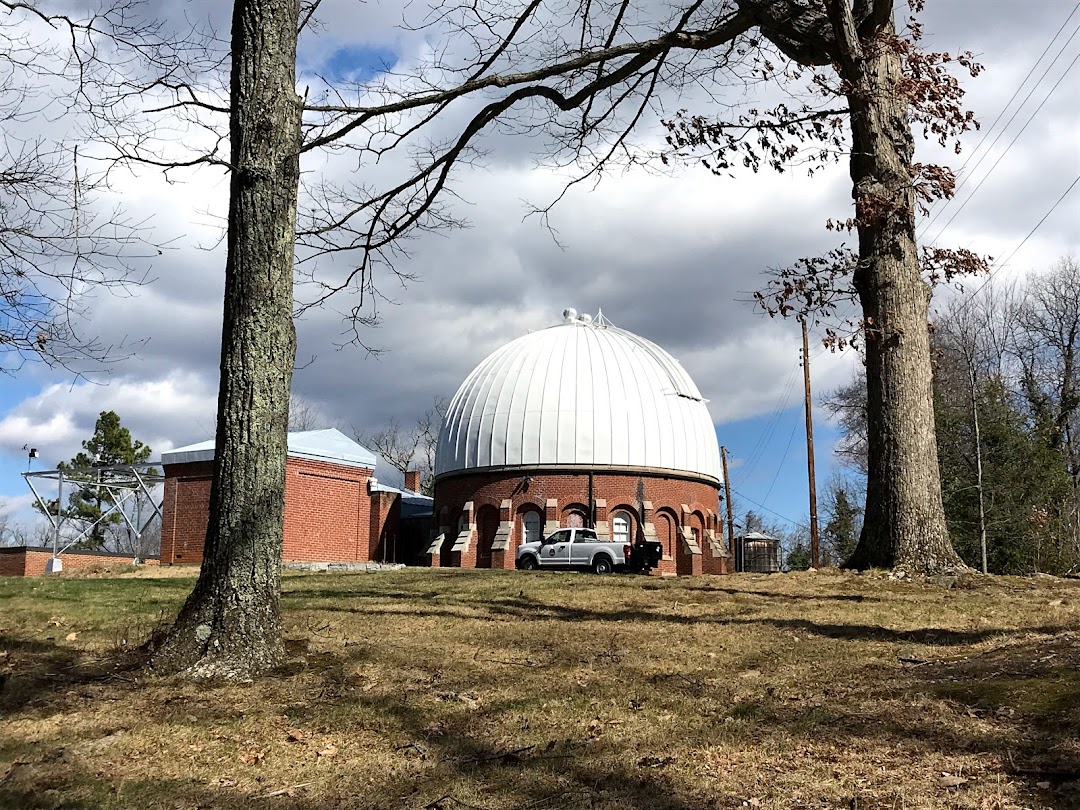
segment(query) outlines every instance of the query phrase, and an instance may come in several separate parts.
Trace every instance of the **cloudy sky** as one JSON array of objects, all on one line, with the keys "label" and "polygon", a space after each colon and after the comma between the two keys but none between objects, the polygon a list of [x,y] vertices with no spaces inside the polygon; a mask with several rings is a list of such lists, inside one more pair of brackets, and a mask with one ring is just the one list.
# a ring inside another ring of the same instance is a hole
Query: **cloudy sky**
[{"label": "cloudy sky", "polygon": [[[528,331],[557,323],[564,307],[595,313],[661,344],[684,364],[708,399],[719,438],[732,454],[732,482],[743,503],[781,523],[807,515],[798,328],[760,316],[748,302],[749,292],[761,286],[764,271],[836,244],[822,226],[826,218],[850,215],[850,189],[843,164],[809,178],[799,171],[718,178],[695,166],[658,173],[653,166],[613,172],[596,185],[577,186],[552,212],[549,231],[528,209],[556,198],[568,177],[543,163],[544,135],[495,132],[484,142],[484,158],[455,175],[450,211],[470,224],[465,229],[416,237],[397,268],[416,278],[406,286],[381,275],[381,325],[362,334],[379,356],[343,344],[345,299],[306,315],[300,323],[295,390],[346,432],[376,430],[394,416],[405,425],[419,418],[436,397],[450,397],[471,368],[498,346]],[[50,467],[76,453],[100,411],[112,409],[155,453],[210,437],[213,432],[224,259],[221,230],[229,183],[220,171],[208,168],[166,177],[146,168],[114,179],[115,193],[128,209],[152,216],[159,240],[170,245],[150,268],[155,281],[133,297],[93,296],[85,329],[109,341],[141,341],[137,355],[89,380],[31,365],[0,381],[0,510],[29,521],[25,445],[40,449],[35,469]],[[999,259],[998,277],[1041,271],[1059,256],[1080,253],[1080,188],[1057,203],[1080,173],[1080,15],[1071,0],[928,0],[924,19],[927,45],[936,50],[972,50],[987,69],[980,78],[965,80],[969,102],[984,128],[966,137],[959,157],[921,144],[922,158],[965,166],[965,186],[926,230],[924,241],[967,247]],[[369,79],[385,66],[407,74],[441,48],[438,30],[403,30],[401,3],[326,0],[321,11],[323,27],[302,44],[300,85]],[[811,348],[815,395],[824,394],[849,378],[854,358],[822,351],[819,341]],[[308,155],[305,176],[355,181],[356,160],[348,156]],[[831,451],[838,436],[817,406],[818,488],[836,466]],[[228,28],[218,3],[173,2],[176,12]],[[406,153],[363,167],[365,181],[379,183],[405,169]],[[663,143],[659,120],[646,116],[634,140],[645,149]],[[437,124],[432,136],[450,136],[462,122],[458,113]],[[668,97],[665,109],[679,109],[701,99]]]}]

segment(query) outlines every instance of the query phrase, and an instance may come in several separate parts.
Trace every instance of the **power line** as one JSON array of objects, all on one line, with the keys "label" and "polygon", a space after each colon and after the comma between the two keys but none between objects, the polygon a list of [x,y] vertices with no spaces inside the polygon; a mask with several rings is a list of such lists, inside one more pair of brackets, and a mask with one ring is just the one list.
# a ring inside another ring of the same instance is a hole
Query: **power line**
[{"label": "power line", "polygon": [[793,427],[786,446],[785,450],[767,491],[764,497],[767,500],[773,489],[785,462],[791,447],[795,433],[798,427],[798,423]]},{"label": "power line", "polygon": [[[1037,68],[1080,7],[1079,1],[1073,7],[994,120],[986,130],[979,142],[957,173],[962,174],[968,163],[972,160],[1033,74]],[[955,192],[959,192],[974,173],[989,152],[997,143],[1068,46],[1080,31],[1079,26],[1069,37],[990,145],[988,150],[973,167],[971,173],[962,180]],[[1080,57],[1080,53],[1072,61],[1024,125],[973,191],[968,196],[961,207],[949,220],[930,244],[935,242],[963,209],[1000,162],[1005,155],[1038,113],[1072,68]],[[1058,201],[1009,256],[1010,260],[1071,190],[1077,184],[1075,180]],[[920,237],[929,229],[944,210],[943,206],[928,223],[922,226]],[[827,352],[834,351],[829,347],[824,347],[810,358],[815,360]],[[845,318],[851,317],[859,309],[856,304]],[[839,352],[843,355],[851,348],[850,344]]]},{"label": "power line", "polygon": [[988,272],[986,280],[965,300],[957,308],[956,315],[960,314],[970,303],[991,281],[994,274],[1005,266],[1034,234],[1064,200],[1073,189],[1080,181],[1080,175],[1078,175],[1064,192],[1031,230],[1004,260],[998,263]]},{"label": "power line", "polygon": [[[1080,59],[1080,53],[1078,53],[1042,101],[987,172],[957,210],[953,214],[929,244],[933,245],[967,205],[1000,163],[1005,156],[1037,115],[1073,67]],[[1076,30],[1080,33],[1080,27]]]},{"label": "power line", "polygon": [[733,488],[733,492],[740,497],[769,513],[797,527],[801,525],[800,523],[767,507],[763,504],[747,496]]},{"label": "power line", "polygon": [[963,172],[967,165],[979,150],[1018,95],[1055,42],[1080,7],[1080,1],[1073,8],[1044,48],[1010,98],[986,130],[978,143],[961,166],[959,173]]},{"label": "power line", "polygon": [[[986,130],[979,142],[958,170],[957,175],[962,175],[969,162],[973,159],[999,122],[1066,26],[1080,7],[1080,1],[1071,11],[1034,63],[1011,97]],[[1008,128],[1057,61],[1080,29],[1079,27],[1072,34],[1053,59],[995,138],[986,152],[979,159],[968,175],[964,177],[954,192],[953,200],[975,173],[983,160]],[[923,225],[918,235],[921,239],[949,204],[950,200],[946,200],[930,220]]]},{"label": "power line", "polygon": [[1079,174],[1047,212],[1024,238],[1020,243],[999,266],[999,268],[1005,266],[1039,228],[1068,195],[1080,180]]},{"label": "power line", "polygon": [[744,481],[755,470],[761,459],[779,424],[780,419],[783,413],[787,408],[794,386],[798,370],[797,363],[792,369],[777,405],[773,411],[763,431],[754,447],[748,455],[747,460],[740,470],[740,476]]}]

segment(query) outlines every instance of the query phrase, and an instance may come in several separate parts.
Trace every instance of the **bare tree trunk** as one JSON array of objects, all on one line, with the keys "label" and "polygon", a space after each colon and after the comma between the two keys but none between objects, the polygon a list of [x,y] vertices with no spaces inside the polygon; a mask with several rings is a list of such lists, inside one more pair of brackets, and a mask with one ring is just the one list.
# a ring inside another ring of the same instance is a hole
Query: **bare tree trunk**
[{"label": "bare tree trunk", "polygon": [[970,399],[972,410],[975,456],[976,460],[977,488],[979,511],[980,541],[981,557],[981,570],[982,574],[988,574],[986,514],[985,509],[985,497],[980,428],[977,383],[974,365],[974,361],[971,357],[967,357],[970,388]]},{"label": "bare tree trunk", "polygon": [[165,642],[154,657],[154,668],[198,676],[249,677],[274,665],[282,658],[279,603],[289,391],[295,353],[295,332],[292,319],[294,250],[299,172],[300,101],[295,92],[295,63],[299,0],[235,0],[232,29],[231,119],[232,167],[224,317],[216,447],[208,529],[200,577]]},{"label": "bare tree trunk", "polygon": [[912,189],[913,140],[906,102],[896,88],[901,79],[901,58],[894,49],[871,42],[843,73],[852,88],[849,95],[853,144],[850,167],[859,233],[859,262],[854,281],[863,309],[867,341],[868,481],[864,526],[849,568],[895,568],[912,573],[933,573],[966,568],[949,541],[942,500],[936,441],[928,323],[929,285],[921,279],[915,237],[915,207]]}]

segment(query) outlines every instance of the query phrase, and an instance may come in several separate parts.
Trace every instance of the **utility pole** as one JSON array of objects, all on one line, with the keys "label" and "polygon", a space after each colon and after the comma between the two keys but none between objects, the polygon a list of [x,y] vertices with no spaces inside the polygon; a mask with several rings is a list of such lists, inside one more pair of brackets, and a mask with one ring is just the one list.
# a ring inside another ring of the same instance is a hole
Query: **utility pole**
[{"label": "utility pole", "polygon": [[815,569],[819,567],[819,543],[813,434],[812,417],[812,408],[807,329],[805,319],[801,322],[802,332],[802,350],[804,377],[805,401],[805,415],[807,448],[810,522],[811,564]]},{"label": "utility pole", "polygon": [[730,552],[732,556],[732,560],[737,572],[738,570],[738,558],[735,544],[733,514],[732,489],[728,469],[726,447],[721,447],[722,463],[726,496],[728,539]]}]

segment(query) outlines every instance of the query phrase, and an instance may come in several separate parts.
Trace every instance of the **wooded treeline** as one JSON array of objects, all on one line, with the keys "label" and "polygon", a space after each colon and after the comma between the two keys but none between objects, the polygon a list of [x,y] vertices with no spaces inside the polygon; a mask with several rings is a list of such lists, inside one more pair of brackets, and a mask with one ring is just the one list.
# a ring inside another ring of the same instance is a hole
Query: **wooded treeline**
[{"label": "wooded treeline", "polygon": [[[993,281],[974,294],[957,298],[939,308],[933,323],[934,399],[943,498],[952,543],[968,565],[980,570],[984,535],[988,572],[1001,574],[1064,573],[1080,571],[1080,320],[1080,260],[1065,257],[1047,270],[1013,282]],[[838,417],[845,438],[838,453],[857,471],[866,471],[865,418],[865,385],[860,374],[825,403]]]}]

